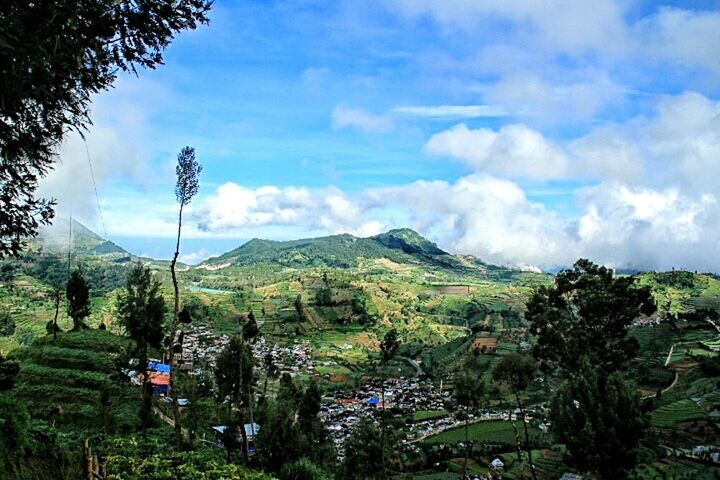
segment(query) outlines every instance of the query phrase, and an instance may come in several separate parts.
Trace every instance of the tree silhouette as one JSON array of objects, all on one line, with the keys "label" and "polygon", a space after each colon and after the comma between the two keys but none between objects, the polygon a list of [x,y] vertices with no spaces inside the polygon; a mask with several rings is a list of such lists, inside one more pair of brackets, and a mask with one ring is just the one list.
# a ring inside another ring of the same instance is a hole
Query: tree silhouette
[{"label": "tree silhouette", "polygon": [[[178,225],[176,247],[171,264],[171,273],[174,291],[174,314],[169,336],[172,347],[171,349],[169,363],[172,371],[175,365],[175,345],[180,312],[180,303],[179,288],[176,270],[177,263],[180,251],[180,244],[183,214],[183,208],[189,204],[198,191],[199,187],[199,176],[202,171],[202,166],[196,161],[194,149],[186,145],[177,156],[175,196],[179,206]],[[177,394],[174,388],[174,374],[170,379],[170,394],[172,401],[174,426],[176,443],[179,447],[182,442],[182,427]]]},{"label": "tree silhouette", "polygon": [[143,436],[152,422],[152,387],[150,383],[148,372],[148,358],[150,348],[161,348],[163,336],[163,321],[166,310],[165,302],[160,292],[160,283],[152,278],[152,274],[150,270],[138,263],[129,274],[126,287],[119,295],[117,301],[117,308],[120,321],[129,336],[135,343],[135,354],[139,356],[138,370],[142,372],[143,398],[143,406],[140,414]]},{"label": "tree silhouette", "polygon": [[255,317],[252,311],[250,311],[245,322],[243,326],[243,337],[249,342],[254,342],[260,334]]},{"label": "tree silhouette", "polygon": [[537,369],[537,365],[533,358],[526,355],[521,355],[516,353],[512,353],[502,358],[495,366],[492,373],[494,381],[505,383],[512,392],[515,398],[521,417],[524,429],[524,444],[533,480],[537,480],[537,476],[533,462],[529,433],[526,416],[525,409],[520,395],[534,379]]},{"label": "tree silhouette", "polygon": [[539,288],[528,303],[526,317],[531,323],[531,331],[538,337],[534,352],[546,370],[555,369],[566,381],[553,399],[553,431],[557,440],[567,446],[571,463],[581,468],[595,471],[603,478],[616,478],[617,469],[631,469],[636,459],[636,450],[646,424],[637,393],[623,377],[621,371],[636,354],[639,348],[637,339],[627,337],[627,327],[639,315],[651,315],[657,310],[649,287],[636,285],[634,277],[627,276],[615,277],[612,270],[582,259],[576,262],[573,269],[559,272],[553,286]]},{"label": "tree silhouette", "polygon": [[73,331],[83,330],[88,328],[83,320],[90,315],[89,286],[80,268],[77,268],[71,275],[67,282],[66,289],[66,296],[68,303],[68,314],[73,320]]},{"label": "tree silhouette", "polygon": [[595,366],[606,376],[624,366],[638,352],[638,342],[633,338],[627,338],[627,328],[634,319],[641,315],[651,315],[657,310],[649,287],[636,285],[634,277],[627,276],[615,277],[612,270],[582,259],[576,262],[573,269],[560,272],[556,277],[554,285],[549,287],[541,286],[528,302],[526,316],[531,322],[531,331],[538,337],[534,352],[535,356],[547,364],[546,368],[557,367],[566,371],[577,370],[583,355],[589,356]]}]

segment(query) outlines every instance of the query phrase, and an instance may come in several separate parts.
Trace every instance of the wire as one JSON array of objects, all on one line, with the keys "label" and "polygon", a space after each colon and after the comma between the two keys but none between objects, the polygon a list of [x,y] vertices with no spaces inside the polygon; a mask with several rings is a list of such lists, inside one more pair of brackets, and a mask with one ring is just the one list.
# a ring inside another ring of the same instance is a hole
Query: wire
[{"label": "wire", "polygon": [[91,176],[96,202],[103,231],[104,238],[107,240],[108,237],[103,216],[96,184],[94,172],[88,147],[88,146],[86,141],[84,137],[83,140],[85,147],[87,159]]}]

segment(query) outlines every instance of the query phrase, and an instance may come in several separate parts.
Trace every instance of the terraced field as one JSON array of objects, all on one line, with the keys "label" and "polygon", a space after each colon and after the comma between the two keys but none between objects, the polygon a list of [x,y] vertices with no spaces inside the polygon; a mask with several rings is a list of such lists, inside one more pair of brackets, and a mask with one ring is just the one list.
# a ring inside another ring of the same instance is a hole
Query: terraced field
[{"label": "terraced field", "polygon": [[689,399],[683,399],[661,407],[652,412],[651,421],[652,426],[658,428],[674,428],[678,423],[688,421],[701,419],[705,417],[704,411],[693,401]]},{"label": "terraced field", "polygon": [[34,346],[20,348],[13,351],[11,357],[19,361],[21,365],[13,395],[24,403],[33,417],[53,422],[60,428],[71,427],[74,431],[81,430],[97,432],[107,429],[118,431],[130,431],[136,428],[139,392],[123,379],[116,368],[113,359],[127,348],[128,340],[106,331],[91,330],[82,332],[61,334],[55,343],[49,335],[37,340]]}]

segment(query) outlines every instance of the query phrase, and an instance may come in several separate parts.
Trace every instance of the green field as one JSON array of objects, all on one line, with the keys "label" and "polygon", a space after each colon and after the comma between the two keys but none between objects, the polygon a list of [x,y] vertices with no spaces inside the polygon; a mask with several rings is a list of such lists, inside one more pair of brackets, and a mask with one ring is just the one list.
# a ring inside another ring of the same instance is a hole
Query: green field
[{"label": "green field", "polygon": [[680,422],[684,422],[701,419],[705,417],[704,411],[694,402],[688,399],[683,399],[661,407],[652,412],[651,423],[653,427],[662,428],[674,428]]},{"label": "green field", "polygon": [[[468,430],[468,438],[473,441],[484,443],[513,444],[515,443],[514,431],[511,422],[498,420],[493,420],[489,421],[482,421],[469,425]],[[441,444],[443,443],[454,444],[465,440],[465,427],[458,427],[440,433],[427,438],[424,442],[430,444]],[[529,431],[531,440],[541,439],[546,436],[543,432],[533,426],[529,426]],[[517,428],[522,437],[522,423],[516,422]]]}]

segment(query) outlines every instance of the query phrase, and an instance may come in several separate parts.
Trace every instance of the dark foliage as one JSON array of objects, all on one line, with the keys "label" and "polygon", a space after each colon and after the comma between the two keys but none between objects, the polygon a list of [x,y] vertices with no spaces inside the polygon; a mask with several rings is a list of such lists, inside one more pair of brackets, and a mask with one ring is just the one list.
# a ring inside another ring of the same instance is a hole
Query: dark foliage
[{"label": "dark foliage", "polygon": [[397,331],[396,329],[391,329],[386,333],[381,342],[380,347],[383,361],[386,363],[390,361],[397,354],[399,347],[399,341]]},{"label": "dark foliage", "polygon": [[117,308],[120,321],[128,334],[135,343],[135,351],[140,360],[139,370],[143,372],[143,407],[140,413],[141,422],[144,432],[152,423],[152,390],[148,380],[147,369],[149,349],[161,347],[164,334],[163,329],[163,322],[166,310],[166,306],[163,298],[159,291],[160,285],[158,281],[153,279],[151,271],[140,264],[136,264],[129,276],[125,290],[121,292],[117,300]]},{"label": "dark foliage", "polygon": [[243,325],[243,337],[248,341],[252,342],[260,335],[260,331],[257,324],[255,317],[252,311],[250,311],[247,317],[247,319]]},{"label": "dark foliage", "polygon": [[16,327],[15,322],[10,313],[6,311],[0,311],[0,337],[14,335]]},{"label": "dark foliage", "polygon": [[626,473],[634,466],[637,458],[637,447],[648,422],[642,407],[639,394],[634,386],[625,380],[619,372],[612,373],[605,382],[599,382],[597,370],[588,359],[584,358],[578,375],[573,376],[562,385],[553,400],[551,406],[553,423],[552,429],[557,441],[566,445],[568,450],[568,462],[580,470],[597,472],[602,479],[624,478]]},{"label": "dark foliage", "polygon": [[[399,441],[398,430],[391,425],[387,425],[384,429],[389,432],[383,442],[381,432],[382,428],[378,428],[371,419],[366,418],[361,420],[345,443],[346,455],[341,468],[341,478],[349,480],[383,479],[384,473],[378,464],[378,458],[385,458],[395,461],[394,457],[399,450]],[[390,422],[387,418],[381,422]]]},{"label": "dark foliage", "polygon": [[531,297],[526,315],[538,340],[534,352],[537,358],[557,368],[566,381],[552,399],[553,432],[557,441],[566,445],[570,462],[576,467],[597,473],[602,478],[617,478],[635,464],[637,448],[647,423],[636,388],[624,378],[622,371],[639,350],[637,339],[627,337],[627,327],[637,316],[654,314],[656,308],[649,288],[637,286],[633,277],[615,277],[612,270],[594,264],[587,260],[578,260],[573,269],[559,272],[553,287],[542,287]]},{"label": "dark foliage", "polygon": [[529,301],[525,317],[531,321],[531,329],[538,339],[534,352],[536,357],[559,366],[563,369],[572,371],[577,369],[583,354],[593,359],[596,368],[608,373],[622,367],[635,356],[639,347],[636,339],[627,337],[627,328],[634,319],[642,315],[652,315],[656,307],[649,288],[638,286],[633,277],[615,277],[611,269],[597,265],[587,260],[581,259],[576,262],[573,269],[560,272],[555,279],[555,284],[549,287],[541,286]]},{"label": "dark foliage", "polygon": [[0,257],[18,254],[23,245],[23,239],[37,234],[39,224],[49,223],[53,215],[53,202],[35,197],[39,179],[52,168],[57,148],[68,130],[82,133],[89,122],[89,105],[91,96],[111,87],[119,72],[126,71],[136,72],[138,68],[154,68],[163,62],[162,54],[177,32],[208,22],[207,13],[211,4],[206,0],[150,0],[139,2],[132,0],[58,0],[50,2],[7,1],[0,4]]},{"label": "dark foliage", "polygon": [[73,330],[75,331],[88,328],[84,323],[84,319],[90,315],[90,291],[89,286],[82,272],[79,268],[73,272],[68,280],[66,287],[66,296],[68,303],[68,314],[73,320]]},{"label": "dark foliage", "polygon": [[10,390],[14,385],[15,379],[19,372],[19,367],[18,363],[12,360],[4,358],[1,354],[0,357],[0,391]]}]

